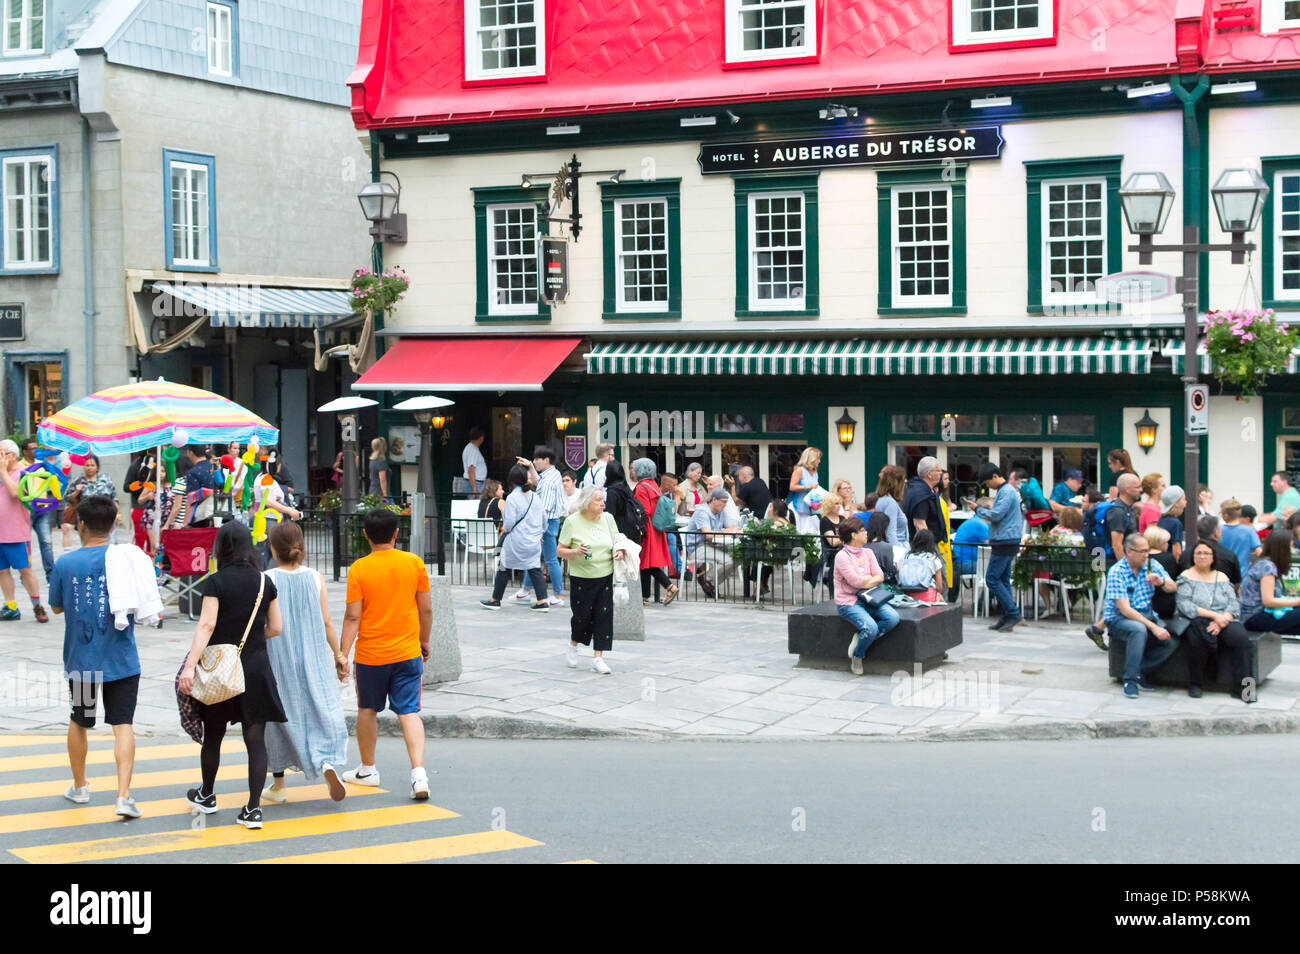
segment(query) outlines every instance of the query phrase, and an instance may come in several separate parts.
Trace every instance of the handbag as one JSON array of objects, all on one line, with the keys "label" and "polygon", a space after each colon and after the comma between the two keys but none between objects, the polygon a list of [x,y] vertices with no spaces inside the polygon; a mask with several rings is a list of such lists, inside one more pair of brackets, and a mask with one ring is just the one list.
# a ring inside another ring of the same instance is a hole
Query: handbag
[{"label": "handbag", "polygon": [[864,589],[857,592],[859,601],[872,608],[877,608],[891,602],[897,596],[889,587],[882,584],[868,590]]},{"label": "handbag", "polygon": [[265,587],[265,576],[259,573],[259,590],[242,639],[236,648],[226,644],[210,645],[205,648],[195,671],[191,695],[206,705],[213,705],[227,700],[245,692],[245,680],[240,657],[261,603]]}]

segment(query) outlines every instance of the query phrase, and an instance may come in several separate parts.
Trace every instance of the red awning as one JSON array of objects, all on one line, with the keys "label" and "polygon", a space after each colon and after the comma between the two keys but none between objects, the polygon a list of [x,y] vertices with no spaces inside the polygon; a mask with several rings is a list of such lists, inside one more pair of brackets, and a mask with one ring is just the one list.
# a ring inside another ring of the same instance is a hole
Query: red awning
[{"label": "red awning", "polygon": [[564,361],[581,342],[582,338],[516,337],[401,338],[389,347],[383,356],[353,384],[353,390],[428,391],[541,391],[543,383]]}]

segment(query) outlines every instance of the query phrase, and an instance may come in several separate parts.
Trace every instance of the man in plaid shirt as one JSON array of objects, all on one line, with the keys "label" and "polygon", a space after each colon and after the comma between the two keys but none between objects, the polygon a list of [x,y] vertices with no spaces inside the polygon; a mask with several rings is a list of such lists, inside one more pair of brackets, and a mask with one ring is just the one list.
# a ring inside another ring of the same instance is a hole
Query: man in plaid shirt
[{"label": "man in plaid shirt", "polygon": [[[1173,652],[1177,645],[1176,638],[1165,629],[1150,606],[1155,585],[1168,593],[1176,591],[1176,584],[1159,564],[1150,561],[1150,546],[1142,535],[1134,533],[1123,538],[1124,558],[1115,563],[1107,572],[1105,618],[1114,638],[1124,639],[1126,660],[1122,679],[1126,698],[1138,698],[1140,689],[1155,689],[1143,674],[1159,667]],[[1154,645],[1148,642],[1154,636]]]},{"label": "man in plaid shirt", "polygon": [[[543,507],[547,523],[542,542],[542,558],[550,578],[553,594],[547,602],[552,606],[563,606],[563,575],[557,552],[557,543],[561,525],[565,516],[565,497],[559,468],[555,466],[556,454],[554,450],[544,445],[536,448],[531,462],[521,457],[516,458],[518,463],[530,468],[530,479],[536,487],[537,503]],[[530,591],[525,588],[515,595],[516,600],[531,599]]]}]

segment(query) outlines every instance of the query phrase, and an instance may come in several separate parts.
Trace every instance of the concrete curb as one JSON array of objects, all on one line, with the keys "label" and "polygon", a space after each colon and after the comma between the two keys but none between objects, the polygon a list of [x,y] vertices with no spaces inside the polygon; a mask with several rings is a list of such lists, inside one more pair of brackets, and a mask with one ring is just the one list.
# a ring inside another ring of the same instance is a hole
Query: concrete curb
[{"label": "concrete curb", "polygon": [[[896,735],[749,736],[697,734],[686,735],[662,730],[625,728],[606,729],[506,715],[468,717],[451,714],[422,713],[426,738],[523,739],[615,739],[668,741],[729,741],[759,743],[773,741],[875,741],[894,742],[1015,741],[1044,741],[1123,738],[1157,738],[1300,733],[1300,716],[1281,713],[1244,714],[1240,716],[1186,717],[1154,720],[1134,719],[1113,722],[1067,721],[961,729],[905,730]],[[396,717],[384,712],[379,719],[379,734],[388,738],[402,735]],[[349,733],[355,735],[355,715],[347,715]]]}]

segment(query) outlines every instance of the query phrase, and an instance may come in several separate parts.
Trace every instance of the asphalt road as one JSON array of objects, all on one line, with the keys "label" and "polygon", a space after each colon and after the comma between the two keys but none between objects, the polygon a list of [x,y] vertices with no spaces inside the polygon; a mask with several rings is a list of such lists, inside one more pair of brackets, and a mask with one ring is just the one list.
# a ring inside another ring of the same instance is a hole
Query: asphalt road
[{"label": "asphalt road", "polygon": [[235,751],[216,791],[227,800],[197,834],[182,798],[190,774],[197,781],[197,759],[178,748],[137,766],[137,773],[179,770],[161,786],[135,790],[146,817],[125,823],[112,819],[108,763],[94,766],[92,814],[57,814],[73,808],[60,797],[67,769],[56,764],[62,743],[7,750],[6,754],[49,753],[48,769],[7,773],[4,781],[51,789],[0,788],[0,859],[6,862],[226,862],[250,860],[352,861],[569,862],[1087,862],[1120,863],[1293,862],[1300,860],[1300,821],[1293,809],[1300,795],[1294,736],[1273,736],[1056,742],[887,743],[843,740],[774,742],[430,741],[427,748],[432,798],[419,806],[408,798],[408,765],[400,739],[381,739],[379,761],[384,790],[355,794],[336,806],[319,791],[299,791],[287,806],[266,806],[264,830],[247,833],[233,824],[242,796],[242,752]]}]

